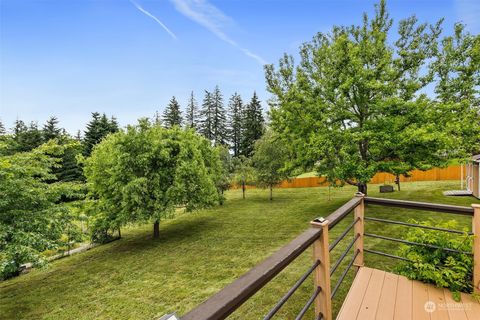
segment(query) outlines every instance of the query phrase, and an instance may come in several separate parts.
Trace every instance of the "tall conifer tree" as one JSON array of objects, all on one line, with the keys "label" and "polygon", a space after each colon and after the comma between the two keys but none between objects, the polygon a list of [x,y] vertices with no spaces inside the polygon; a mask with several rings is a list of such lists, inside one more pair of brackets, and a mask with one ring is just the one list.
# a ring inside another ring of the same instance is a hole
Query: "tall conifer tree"
[{"label": "tall conifer tree", "polygon": [[255,91],[249,104],[246,105],[243,115],[242,126],[242,136],[241,140],[240,153],[245,156],[248,157],[252,156],[254,149],[254,145],[256,141],[262,137],[264,131],[265,121],[263,116],[263,112],[261,104]]},{"label": "tall conifer tree", "polygon": [[236,93],[229,99],[229,111],[228,131],[229,143],[234,157],[238,157],[240,155],[242,132],[243,106],[241,96]]},{"label": "tall conifer tree", "polygon": [[167,128],[171,128],[176,125],[181,126],[183,120],[182,117],[181,109],[179,104],[175,97],[176,96],[173,96],[165,110],[163,116],[163,125]]},{"label": "tall conifer tree", "polygon": [[54,116],[51,116],[47,121],[43,127],[42,132],[43,136],[43,140],[46,142],[52,139],[59,138],[61,135],[61,128],[58,127],[58,122],[59,124],[58,118]]},{"label": "tall conifer tree", "polygon": [[6,130],[4,125],[2,121],[0,119],[0,135],[2,135],[6,134]]},{"label": "tall conifer tree", "polygon": [[199,125],[199,115],[198,104],[194,96],[194,94],[192,90],[187,106],[186,113],[186,122],[185,124],[187,128],[192,128],[196,130],[198,129]]},{"label": "tall conifer tree", "polygon": [[87,127],[84,133],[84,149],[83,151],[85,156],[89,156],[94,146],[102,140],[106,136],[111,133],[118,131],[118,125],[116,119],[113,117],[109,120],[105,114],[101,115],[97,112],[93,112],[91,121],[87,125]]},{"label": "tall conifer tree", "polygon": [[200,113],[201,121],[200,119],[199,129],[200,133],[206,138],[210,140],[214,139],[213,125],[214,111],[212,93],[206,90],[205,91],[205,95],[203,100],[202,107]]},{"label": "tall conifer tree", "polygon": [[213,128],[214,141],[215,145],[225,145],[227,142],[227,118],[225,109],[223,101],[223,97],[218,86],[216,86],[212,95],[213,111],[213,123],[212,130]]}]

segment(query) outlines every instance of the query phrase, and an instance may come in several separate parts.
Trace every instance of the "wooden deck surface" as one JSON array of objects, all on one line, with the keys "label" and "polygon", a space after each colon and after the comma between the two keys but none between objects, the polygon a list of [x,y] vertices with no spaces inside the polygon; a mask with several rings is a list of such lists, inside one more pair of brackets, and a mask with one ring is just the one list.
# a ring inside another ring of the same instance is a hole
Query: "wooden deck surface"
[{"label": "wooden deck surface", "polygon": [[450,291],[416,281],[409,280],[405,277],[372,268],[362,267],[358,272],[338,315],[336,320],[367,320],[371,319],[382,320],[452,320],[480,320],[480,304],[469,295],[463,294],[460,302],[454,301]]}]

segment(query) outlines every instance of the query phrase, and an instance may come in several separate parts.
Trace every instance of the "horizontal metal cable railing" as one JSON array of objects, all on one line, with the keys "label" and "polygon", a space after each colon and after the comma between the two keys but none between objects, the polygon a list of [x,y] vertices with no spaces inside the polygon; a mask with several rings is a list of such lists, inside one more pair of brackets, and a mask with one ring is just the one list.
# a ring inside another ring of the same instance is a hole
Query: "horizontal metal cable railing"
[{"label": "horizontal metal cable railing", "polygon": [[[216,320],[224,319],[236,310],[253,295],[262,288],[306,250],[312,246],[314,254],[314,262],[282,296],[263,318],[265,320],[273,319],[281,309],[306,281],[312,275],[314,279],[314,287],[311,295],[300,310],[295,319],[299,320],[303,318],[314,304],[315,308],[315,319],[332,320],[331,303],[352,267],[363,267],[363,256],[365,252],[405,261],[411,261],[409,259],[390,253],[363,247],[365,237],[401,243],[408,245],[420,246],[452,253],[472,255],[468,252],[376,234],[363,232],[365,222],[392,224],[456,234],[473,234],[460,231],[395,220],[385,219],[364,215],[365,205],[374,206],[381,206],[448,213],[470,216],[474,217],[474,208],[431,203],[368,197],[364,197],[361,193],[357,195],[325,218],[314,219],[311,223],[311,227],[285,246],[204,302],[183,316],[181,320]],[[329,231],[353,212],[353,221],[349,223],[336,239],[330,242],[328,237]],[[335,262],[330,267],[330,259],[331,253],[353,230],[353,236]],[[334,274],[344,262],[350,252],[351,256],[331,291],[330,277]],[[480,284],[480,268],[474,276],[474,280]],[[479,242],[473,246],[480,246]],[[477,249],[477,258],[480,253]],[[478,214],[480,222],[480,209]]]}]

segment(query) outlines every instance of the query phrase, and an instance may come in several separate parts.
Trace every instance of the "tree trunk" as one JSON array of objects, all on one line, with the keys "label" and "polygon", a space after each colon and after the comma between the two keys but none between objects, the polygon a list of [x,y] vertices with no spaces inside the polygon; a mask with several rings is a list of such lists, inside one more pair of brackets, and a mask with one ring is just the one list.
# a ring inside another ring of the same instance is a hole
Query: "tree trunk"
[{"label": "tree trunk", "polygon": [[364,194],[366,197],[367,193],[367,184],[362,182],[358,182],[357,186],[358,188],[358,192],[360,192]]},{"label": "tree trunk", "polygon": [[160,235],[159,232],[159,220],[158,220],[156,221],[155,221],[153,226],[154,228],[154,239],[158,239]]},{"label": "tree trunk", "polygon": [[395,181],[397,185],[398,189],[398,191],[401,191],[400,182],[400,176],[398,173],[396,176],[396,181]]},{"label": "tree trunk", "polygon": [[242,182],[242,189],[243,199],[245,199],[245,188],[246,190],[245,186],[245,182]]},{"label": "tree trunk", "polygon": [[270,201],[274,200],[273,199],[273,188],[274,187],[270,186]]},{"label": "tree trunk", "polygon": [[118,229],[118,237],[121,238],[121,230],[119,226]]}]

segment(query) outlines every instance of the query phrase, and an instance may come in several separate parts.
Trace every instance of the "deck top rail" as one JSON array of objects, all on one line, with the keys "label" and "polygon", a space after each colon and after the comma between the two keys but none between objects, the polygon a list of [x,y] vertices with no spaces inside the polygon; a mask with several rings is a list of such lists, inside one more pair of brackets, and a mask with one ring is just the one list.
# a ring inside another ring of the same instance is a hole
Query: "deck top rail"
[{"label": "deck top rail", "polygon": [[[310,227],[310,228],[262,262],[204,302],[183,316],[182,320],[206,319],[210,320],[223,319],[232,313],[245,301],[259,290],[274,277],[278,274],[318,239],[322,232],[321,228]],[[361,198],[355,197],[340,207],[327,217],[329,224],[329,230],[339,222],[361,202]]]},{"label": "deck top rail", "polygon": [[448,213],[464,215],[473,216],[474,212],[474,208],[470,207],[451,205],[433,203],[402,200],[381,198],[369,197],[365,197],[365,203],[368,204],[402,208],[429,211]]},{"label": "deck top rail", "polygon": [[[236,310],[247,300],[262,288],[308,248],[312,246],[314,251],[314,263],[306,272],[266,315],[265,319],[271,319],[276,313],[305,280],[309,276],[313,273],[315,286],[313,294],[302,309],[296,319],[301,319],[309,307],[315,302],[315,310],[317,319],[331,320],[331,300],[337,291],[349,269],[353,266],[359,267],[363,266],[363,253],[367,252],[408,261],[408,259],[390,254],[362,248],[364,236],[375,237],[381,236],[364,233],[364,222],[370,220],[387,223],[402,224],[408,226],[425,227],[404,222],[368,217],[364,217],[364,204],[457,214],[471,216],[480,231],[480,206],[467,207],[424,202],[368,197],[358,194],[327,217],[313,220],[309,228],[289,243],[233,282],[183,316],[181,320],[217,320],[224,319]],[[355,237],[330,270],[329,252],[353,229]],[[337,268],[353,247],[354,249],[352,258],[331,293],[330,288],[330,276]],[[340,237],[329,243],[328,232],[353,211],[354,213],[353,222],[341,233]],[[476,289],[480,288],[480,267],[476,264],[474,272],[474,285]],[[480,240],[476,240],[474,246],[474,253],[480,255]],[[460,231],[431,227],[426,227],[434,230],[461,233]],[[386,239],[407,243],[405,240],[390,238]],[[415,245],[421,245],[416,243],[408,243]]]}]

